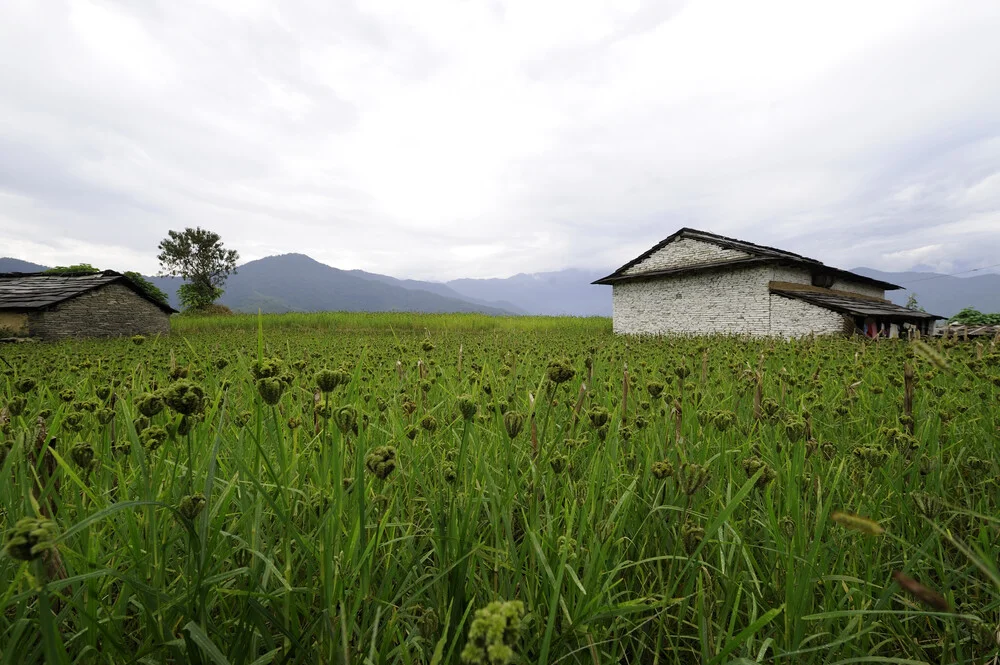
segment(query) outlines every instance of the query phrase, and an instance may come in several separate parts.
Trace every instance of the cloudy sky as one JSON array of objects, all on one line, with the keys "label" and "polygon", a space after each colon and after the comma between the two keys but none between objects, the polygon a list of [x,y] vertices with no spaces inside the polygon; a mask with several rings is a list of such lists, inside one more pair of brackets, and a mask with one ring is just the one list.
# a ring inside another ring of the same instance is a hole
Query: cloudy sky
[{"label": "cloudy sky", "polygon": [[691,226],[796,251],[842,267],[960,271],[1000,264],[1000,4],[994,0],[816,2],[755,0],[493,0],[211,0],[4,0],[0,6],[0,254],[50,265],[83,262],[116,269],[156,270],[156,245],[168,230],[198,225],[214,230],[246,260],[300,251],[331,265],[426,279],[499,276],[572,267],[616,267],[680,227]]}]

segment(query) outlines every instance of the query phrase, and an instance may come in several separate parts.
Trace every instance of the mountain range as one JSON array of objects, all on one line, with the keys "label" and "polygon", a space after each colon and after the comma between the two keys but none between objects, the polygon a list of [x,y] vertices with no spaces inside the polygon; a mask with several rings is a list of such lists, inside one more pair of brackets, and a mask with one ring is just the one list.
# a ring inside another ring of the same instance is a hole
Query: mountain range
[{"label": "mountain range", "polygon": [[[296,311],[378,311],[479,312],[497,315],[527,314],[543,315],[611,316],[611,289],[590,283],[611,272],[611,268],[599,270],[570,269],[493,279],[459,279],[446,282],[437,282],[403,279],[357,270],[342,270],[321,263],[303,254],[287,254],[263,258],[239,266],[237,273],[229,277],[221,303],[237,311],[277,313]],[[957,277],[925,272],[885,272],[862,267],[853,272],[903,286],[904,290],[886,292],[892,302],[904,304],[912,292],[920,306],[932,313],[949,317],[968,305],[987,313],[1000,311],[1000,274],[987,274],[971,277]],[[44,270],[44,266],[13,258],[0,258],[0,272],[34,272]],[[169,295],[172,306],[179,308],[177,289],[182,282],[179,278],[155,277],[147,278]]]}]

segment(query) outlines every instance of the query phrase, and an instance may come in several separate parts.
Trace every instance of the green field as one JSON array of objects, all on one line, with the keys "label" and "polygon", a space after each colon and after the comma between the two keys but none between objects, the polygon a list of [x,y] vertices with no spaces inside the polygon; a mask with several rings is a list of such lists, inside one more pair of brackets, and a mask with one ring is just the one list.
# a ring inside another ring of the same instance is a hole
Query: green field
[{"label": "green field", "polygon": [[609,319],[497,318],[471,315],[319,314],[176,320],[170,338],[0,346],[0,521],[7,545],[0,561],[0,665],[34,663],[673,663],[987,663],[1000,652],[1000,350],[986,343],[845,340],[631,339],[612,336]]}]

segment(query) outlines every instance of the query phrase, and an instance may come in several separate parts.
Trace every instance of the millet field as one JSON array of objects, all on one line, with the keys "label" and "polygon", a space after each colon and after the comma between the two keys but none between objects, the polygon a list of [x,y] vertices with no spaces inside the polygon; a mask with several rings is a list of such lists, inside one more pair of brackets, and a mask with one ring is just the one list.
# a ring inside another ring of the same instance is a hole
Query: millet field
[{"label": "millet field", "polygon": [[40,663],[355,664],[1000,663],[1000,348],[989,340],[750,340],[726,337],[633,339],[612,336],[609,320],[391,314],[250,316],[176,320],[170,337],[0,345],[0,665]]}]

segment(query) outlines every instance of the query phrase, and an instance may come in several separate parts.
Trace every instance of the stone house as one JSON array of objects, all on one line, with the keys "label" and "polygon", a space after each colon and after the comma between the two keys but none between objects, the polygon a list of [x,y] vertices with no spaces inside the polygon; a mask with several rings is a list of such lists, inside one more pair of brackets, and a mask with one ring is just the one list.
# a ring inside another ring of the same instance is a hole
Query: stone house
[{"label": "stone house", "polygon": [[806,256],[684,227],[611,274],[593,283],[613,286],[613,331],[622,334],[727,334],[792,337],[814,334],[866,334],[870,336],[895,336],[912,329],[928,334],[938,316],[898,306],[885,299],[885,291],[902,287],[829,266]]},{"label": "stone house", "polygon": [[156,301],[125,275],[111,271],[87,275],[49,275],[42,273],[0,273],[0,330],[7,334],[24,335],[49,340],[77,337],[103,337],[166,334],[170,331],[169,316],[177,311],[168,305]]}]

